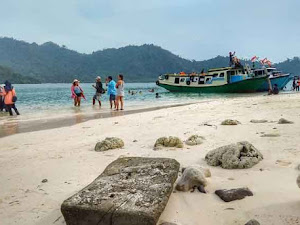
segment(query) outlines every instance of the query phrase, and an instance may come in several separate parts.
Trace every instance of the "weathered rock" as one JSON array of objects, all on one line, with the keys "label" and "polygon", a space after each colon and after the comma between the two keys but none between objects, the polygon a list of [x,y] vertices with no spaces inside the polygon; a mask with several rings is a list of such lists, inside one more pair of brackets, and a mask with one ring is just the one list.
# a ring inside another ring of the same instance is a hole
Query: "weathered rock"
[{"label": "weathered rock", "polygon": [[283,118],[281,118],[280,120],[279,118],[278,124],[293,124],[293,122]]},{"label": "weathered rock", "polygon": [[176,225],[178,224],[167,222],[164,222],[160,223],[160,225]]},{"label": "weathered rock", "polygon": [[300,188],[300,176],[299,174],[296,181],[299,188]]},{"label": "weathered rock", "polygon": [[205,177],[211,177],[211,173],[209,169],[203,168],[199,166],[191,166],[184,169],[183,173],[176,186],[176,190],[186,192],[192,189],[195,190],[196,187],[200,192],[205,193],[206,193],[205,188],[206,184],[207,186],[207,181]]},{"label": "weathered rock", "polygon": [[97,143],[95,147],[95,151],[106,151],[111,149],[115,149],[124,147],[124,143],[122,139],[114,137],[108,137],[104,140],[102,141]]},{"label": "weathered rock", "polygon": [[253,119],[249,122],[254,123],[266,123],[269,121],[264,119],[259,120]]},{"label": "weathered rock", "polygon": [[48,181],[48,179],[44,179],[40,182],[45,183],[49,182]]},{"label": "weathered rock", "polygon": [[260,224],[257,220],[253,219],[249,221],[244,225],[260,225]]},{"label": "weathered rock", "polygon": [[238,188],[236,189],[225,190],[227,189],[220,190],[216,190],[215,193],[215,194],[219,196],[223,201],[228,202],[236,200],[240,200],[246,197],[247,196],[253,196],[253,193],[247,188]]},{"label": "weathered rock", "polygon": [[180,165],[176,160],[163,158],[147,158],[130,157],[126,158],[120,158],[111,163],[98,178],[97,178],[89,185],[62,203],[61,210],[67,225],[126,225],[155,225],[164,209],[173,190],[173,185],[177,178],[178,172]]},{"label": "weathered rock", "polygon": [[261,137],[280,137],[280,134],[276,133],[265,133],[267,134],[262,134]]},{"label": "weathered rock", "polygon": [[236,120],[228,119],[224,120],[221,124],[222,125],[236,125],[240,124],[240,122]]},{"label": "weathered rock", "polygon": [[238,143],[225,146],[217,148],[217,149],[211,151],[206,155],[205,159],[208,164],[212,166],[221,166],[222,168],[229,169],[239,169],[250,168],[254,166],[256,164],[263,159],[263,156],[253,145],[246,141],[242,142],[238,142]]},{"label": "weathered rock", "polygon": [[180,138],[171,136],[167,137],[162,137],[158,139],[157,140],[154,146],[154,150],[158,150],[163,148],[164,147],[168,147],[183,148],[183,143]]},{"label": "weathered rock", "polygon": [[185,142],[186,144],[191,146],[196,145],[202,144],[205,139],[204,137],[197,135],[193,135],[189,137]]}]

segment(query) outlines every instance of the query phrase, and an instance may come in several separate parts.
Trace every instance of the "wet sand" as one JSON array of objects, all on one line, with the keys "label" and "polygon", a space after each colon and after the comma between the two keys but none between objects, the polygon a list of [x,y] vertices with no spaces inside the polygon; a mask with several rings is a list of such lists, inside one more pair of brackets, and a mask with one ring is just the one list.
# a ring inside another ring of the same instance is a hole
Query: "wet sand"
[{"label": "wet sand", "polygon": [[140,113],[153,111],[163,109],[183,106],[188,105],[195,104],[197,103],[185,103],[181,104],[177,104],[162,106],[153,107],[147,108],[126,110],[122,111],[116,111],[112,110],[101,112],[89,114],[79,113],[66,117],[51,118],[49,119],[45,118],[36,120],[28,121],[8,121],[3,124],[0,128],[0,138],[11,135],[19,133],[23,133],[36,131],[43,130],[53,129],[63,127],[72,126],[76,124],[85,122],[91,120],[106,118],[110,117],[114,117],[127,115]]}]

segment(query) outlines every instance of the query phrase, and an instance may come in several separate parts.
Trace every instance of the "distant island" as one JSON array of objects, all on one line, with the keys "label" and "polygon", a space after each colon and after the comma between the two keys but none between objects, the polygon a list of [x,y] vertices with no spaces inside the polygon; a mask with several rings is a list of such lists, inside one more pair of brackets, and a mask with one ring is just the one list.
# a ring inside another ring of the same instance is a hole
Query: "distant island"
[{"label": "distant island", "polygon": [[[0,39],[0,83],[7,79],[11,80],[14,83],[70,83],[74,78],[78,78],[83,82],[93,82],[95,77],[99,75],[103,77],[110,75],[115,76],[120,73],[124,74],[127,82],[154,82],[157,78],[159,74],[183,71],[189,72],[205,70],[215,67],[228,66],[228,57],[220,56],[207,60],[202,61],[188,60],[180,57],[160,47],[150,44],[139,46],[128,46],[116,49],[114,48],[93,52],[92,54],[82,54],[69,49],[65,46],[60,46],[52,42],[47,42],[41,45],[26,42],[4,37]],[[292,59],[288,59],[283,62],[274,65],[279,69],[296,75],[300,74],[300,60],[298,56]]]}]

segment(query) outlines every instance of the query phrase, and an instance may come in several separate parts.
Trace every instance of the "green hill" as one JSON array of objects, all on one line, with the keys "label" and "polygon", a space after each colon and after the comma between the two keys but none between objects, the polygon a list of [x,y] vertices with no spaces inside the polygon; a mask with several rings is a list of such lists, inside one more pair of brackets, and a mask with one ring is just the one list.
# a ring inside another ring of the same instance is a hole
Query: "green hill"
[{"label": "green hill", "polygon": [[[154,82],[159,74],[183,71],[190,72],[215,67],[228,66],[228,57],[217,56],[215,58],[203,61],[192,61],[184,59],[160,47],[152,45],[132,46],[123,47],[118,49],[107,49],[100,51],[93,52],[92,54],[82,54],[58,45],[52,42],[48,42],[41,45],[34,43],[28,43],[10,38],[0,38],[0,65],[12,68],[15,72],[27,77],[33,78],[42,82],[48,82],[52,83],[61,82],[71,82],[74,78],[78,78],[83,82],[93,82],[95,77],[99,75],[103,77],[110,75],[115,76],[120,73],[124,74],[127,82]],[[299,59],[295,58],[276,65],[281,69],[288,72],[299,73],[300,69]]]},{"label": "green hill", "polygon": [[40,83],[40,81],[36,79],[31,77],[27,77],[23,76],[18,73],[13,72],[10,68],[6,67],[0,66],[0,84],[4,83],[4,81],[8,80],[13,83],[16,84],[16,83],[18,84],[35,83]]}]

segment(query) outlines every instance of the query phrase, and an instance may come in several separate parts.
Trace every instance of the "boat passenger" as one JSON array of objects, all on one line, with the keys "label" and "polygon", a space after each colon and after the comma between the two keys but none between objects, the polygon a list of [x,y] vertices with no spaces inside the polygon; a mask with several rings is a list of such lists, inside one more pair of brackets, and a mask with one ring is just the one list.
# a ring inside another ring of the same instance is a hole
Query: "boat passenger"
[{"label": "boat passenger", "polygon": [[7,111],[9,112],[10,116],[14,116],[13,115],[12,109],[14,109],[15,113],[18,115],[20,115],[17,108],[16,109],[15,103],[17,100],[17,98],[15,90],[9,81],[7,81],[5,82],[4,91],[4,101],[6,108]]},{"label": "boat passenger", "polygon": [[298,78],[297,83],[297,85],[296,90],[299,91],[300,87],[300,78]]},{"label": "boat passenger", "polygon": [[162,97],[158,94],[160,93],[156,93],[156,97],[155,95],[156,98],[160,98]]},{"label": "boat passenger", "polygon": [[235,53],[236,52],[231,53],[233,52],[229,52],[229,59],[230,61],[229,66],[235,65],[234,64],[233,60]]},{"label": "boat passenger", "polygon": [[295,91],[297,86],[296,82],[296,78],[294,77],[292,86],[293,90],[294,91]]},{"label": "boat passenger", "polygon": [[71,94],[72,94],[71,96],[74,100],[74,106],[76,106],[80,107],[81,101],[82,96],[85,100],[85,97],[82,89],[79,84],[79,80],[75,79],[74,80],[71,87]]},{"label": "boat passenger", "polygon": [[92,85],[96,90],[96,92],[94,96],[93,97],[93,105],[95,105],[96,100],[98,101],[100,108],[101,106],[101,96],[104,92],[103,85],[102,87],[101,77],[99,76],[97,76],[96,81],[96,85]]},{"label": "boat passenger", "polygon": [[119,110],[119,104],[120,106],[120,110],[124,110],[124,94],[125,96],[124,89],[124,78],[122,74],[121,73],[118,77],[118,81],[116,85],[117,91],[116,108],[116,110]]},{"label": "boat passenger", "polygon": [[115,109],[116,107],[116,100],[115,102],[116,98],[116,83],[113,79],[112,76],[108,76],[107,80],[106,78],[107,94],[109,95],[109,99],[111,108],[112,110],[113,104]]}]

